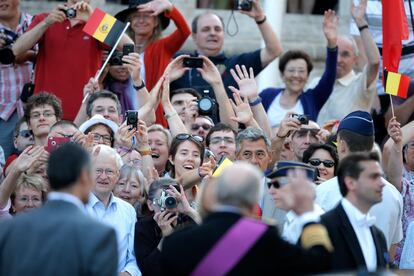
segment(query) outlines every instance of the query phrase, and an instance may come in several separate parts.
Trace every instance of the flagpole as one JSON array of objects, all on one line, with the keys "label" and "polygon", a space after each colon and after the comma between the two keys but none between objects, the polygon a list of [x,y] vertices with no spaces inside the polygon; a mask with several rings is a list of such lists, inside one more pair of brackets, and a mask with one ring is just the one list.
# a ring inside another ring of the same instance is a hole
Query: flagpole
[{"label": "flagpole", "polygon": [[94,79],[95,79],[95,82],[97,82],[104,69],[109,61],[113,53],[116,49],[117,46],[122,38],[122,37],[128,28],[130,24],[131,23],[127,22],[123,30],[115,44],[112,48],[104,63],[96,75]]},{"label": "flagpole", "polygon": [[389,94],[390,100],[391,109],[392,113],[392,117],[395,117],[393,105],[392,98],[391,94]]}]

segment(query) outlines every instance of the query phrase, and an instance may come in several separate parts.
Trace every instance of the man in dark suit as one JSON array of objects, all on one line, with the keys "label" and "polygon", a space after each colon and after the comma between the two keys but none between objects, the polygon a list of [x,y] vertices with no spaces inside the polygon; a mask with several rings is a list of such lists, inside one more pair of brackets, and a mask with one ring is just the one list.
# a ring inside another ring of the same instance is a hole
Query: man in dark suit
[{"label": "man in dark suit", "polygon": [[341,160],[338,170],[338,180],[341,193],[344,197],[337,207],[322,216],[320,221],[328,228],[329,235],[334,247],[334,251],[332,259],[332,268],[337,271],[342,270],[362,270],[375,271],[386,267],[389,261],[385,238],[382,232],[374,225],[375,221],[375,217],[371,217],[368,212],[371,207],[382,200],[382,192],[384,184],[381,180],[382,170],[378,160],[378,156],[374,153],[359,153],[350,155]]},{"label": "man in dark suit", "polygon": [[[311,224],[305,227],[302,237],[302,244],[306,244],[307,249],[288,243],[281,239],[274,226],[269,226],[260,221],[247,218],[255,215],[255,207],[258,201],[262,175],[258,169],[247,163],[237,163],[225,169],[218,179],[214,189],[217,204],[214,212],[208,215],[201,226],[189,227],[174,233],[164,239],[162,246],[162,269],[164,274],[173,275],[262,275],[270,273],[286,271],[291,274],[307,272],[316,272],[329,269],[331,244],[327,236],[326,230],[321,224]],[[296,189],[292,197],[292,204],[299,214],[303,214],[313,208],[314,191],[312,185],[307,180],[297,182]],[[262,230],[258,235],[257,228]]]},{"label": "man in dark suit", "polygon": [[68,143],[53,151],[50,156],[47,169],[51,190],[48,202],[41,208],[24,215],[18,216],[0,225],[0,275],[116,275],[118,258],[115,232],[110,228],[92,220],[84,211],[84,204],[87,200],[92,187],[91,164],[89,154],[79,146],[73,143]]}]

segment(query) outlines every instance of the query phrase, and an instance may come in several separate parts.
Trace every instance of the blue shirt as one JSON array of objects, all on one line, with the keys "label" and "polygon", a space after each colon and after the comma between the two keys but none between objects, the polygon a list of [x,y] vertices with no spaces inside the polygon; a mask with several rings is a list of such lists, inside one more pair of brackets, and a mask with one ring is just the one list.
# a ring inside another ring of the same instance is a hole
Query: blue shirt
[{"label": "blue shirt", "polygon": [[135,209],[128,203],[112,195],[111,196],[107,209],[104,205],[94,194],[91,194],[86,209],[89,214],[101,222],[112,227],[116,232],[117,239],[119,260],[118,265],[118,272],[122,272],[126,271],[133,276],[142,275],[137,265],[134,250],[134,240],[136,216]]}]

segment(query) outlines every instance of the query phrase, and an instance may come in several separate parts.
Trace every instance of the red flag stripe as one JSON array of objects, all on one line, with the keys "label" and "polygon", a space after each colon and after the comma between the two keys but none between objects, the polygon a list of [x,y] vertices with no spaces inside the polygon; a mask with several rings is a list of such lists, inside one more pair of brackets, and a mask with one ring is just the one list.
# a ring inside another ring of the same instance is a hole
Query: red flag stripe
[{"label": "red flag stripe", "polygon": [[410,80],[410,78],[409,77],[405,75],[401,75],[398,91],[398,92],[397,96],[406,99],[407,97],[408,88]]},{"label": "red flag stripe", "polygon": [[88,21],[83,30],[83,31],[92,36],[94,36],[93,35],[100,24],[105,15],[105,12],[104,12],[98,8],[96,8],[93,13],[90,17]]}]

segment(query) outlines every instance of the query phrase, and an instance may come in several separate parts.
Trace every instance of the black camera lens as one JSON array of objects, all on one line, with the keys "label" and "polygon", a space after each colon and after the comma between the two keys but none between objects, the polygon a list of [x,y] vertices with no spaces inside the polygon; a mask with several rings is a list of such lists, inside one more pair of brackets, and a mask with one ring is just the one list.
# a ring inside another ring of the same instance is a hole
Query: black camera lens
[{"label": "black camera lens", "polygon": [[240,5],[240,9],[244,11],[251,11],[252,9],[252,1],[250,0],[244,0],[242,1],[241,1]]},{"label": "black camera lens", "polygon": [[204,97],[199,101],[198,106],[201,111],[207,112],[211,110],[213,106],[213,103],[211,99],[207,97]]},{"label": "black camera lens", "polygon": [[66,17],[69,18],[75,18],[76,16],[76,10],[72,8],[68,9],[65,11],[65,13]]},{"label": "black camera lens", "polygon": [[170,196],[165,199],[165,207],[168,209],[172,209],[176,207],[177,205],[177,201],[175,197]]},{"label": "black camera lens", "polygon": [[123,55],[123,53],[118,51],[115,51],[111,57],[109,61],[110,66],[119,66],[123,65],[122,59]]}]

